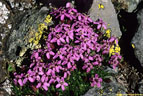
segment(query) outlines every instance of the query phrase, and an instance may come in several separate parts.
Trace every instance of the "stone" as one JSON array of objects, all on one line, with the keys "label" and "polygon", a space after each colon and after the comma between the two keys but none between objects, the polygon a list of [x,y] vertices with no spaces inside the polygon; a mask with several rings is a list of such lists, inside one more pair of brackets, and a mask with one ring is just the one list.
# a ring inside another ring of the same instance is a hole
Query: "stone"
[{"label": "stone", "polygon": [[142,68],[143,66],[143,9],[141,10],[137,13],[137,17],[139,25],[137,32],[136,31],[134,38],[133,36],[132,42],[135,46],[134,51],[135,55],[138,59],[140,61]]},{"label": "stone", "polygon": [[112,0],[113,3],[115,8],[116,8],[117,12],[118,11],[122,9],[126,10],[128,12],[132,12],[136,9],[138,5],[142,0]]},{"label": "stone", "polygon": [[1,83],[5,81],[7,77],[6,66],[6,65],[1,57],[0,58],[0,78],[1,76],[0,83]]},{"label": "stone", "polygon": [[[121,37],[122,34],[121,33],[118,21],[116,12],[115,11],[114,7],[111,1],[112,0],[93,0],[92,6],[91,7],[89,11],[89,16],[95,21],[100,18],[103,19],[103,20],[106,24],[108,29],[109,28],[112,30],[111,35],[117,37]],[[100,8],[98,7],[101,6]],[[103,7],[104,5],[104,9]]]},{"label": "stone", "polygon": [[117,82],[116,78],[117,72],[112,69],[108,67],[105,67],[105,70],[108,70],[106,71],[112,74],[112,76],[106,76],[103,80],[101,88],[99,88],[95,87],[88,90],[83,96],[116,96],[118,94],[124,94],[124,96],[128,96],[126,95],[125,95],[127,91],[127,89],[119,83]]},{"label": "stone", "polygon": [[0,96],[10,96],[5,90],[0,88]]},{"label": "stone", "polygon": [[11,30],[7,36],[6,36],[4,41],[3,44],[4,57],[9,61],[11,62],[15,61],[17,63],[15,64],[20,64],[22,61],[24,57],[24,53],[21,52],[25,52],[30,48],[28,47],[33,45],[30,45],[29,40],[31,38],[35,36],[35,32],[38,32],[38,26],[39,24],[44,22],[44,20],[48,14],[49,13],[49,9],[45,7],[40,8],[42,9],[32,9],[18,14],[13,21],[14,21],[13,26],[11,29]]}]

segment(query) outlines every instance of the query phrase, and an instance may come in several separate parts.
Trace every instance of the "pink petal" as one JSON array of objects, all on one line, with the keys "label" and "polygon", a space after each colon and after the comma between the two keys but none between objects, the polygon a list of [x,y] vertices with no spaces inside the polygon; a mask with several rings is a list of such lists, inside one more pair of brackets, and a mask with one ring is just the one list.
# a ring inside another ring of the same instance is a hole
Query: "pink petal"
[{"label": "pink petal", "polygon": [[58,88],[62,85],[60,84],[58,84],[57,83],[56,88]]},{"label": "pink petal", "polygon": [[37,73],[40,75],[43,75],[44,73],[45,72],[41,71]]},{"label": "pink petal", "polygon": [[36,80],[34,78],[30,77],[28,78],[30,82],[34,82]]},{"label": "pink petal", "polygon": [[36,80],[40,81],[40,76],[38,74],[36,77]]},{"label": "pink petal", "polygon": [[52,69],[49,69],[47,73],[47,75],[50,75],[52,71]]},{"label": "pink petal", "polygon": [[60,45],[61,44],[60,40],[57,40],[57,44]]},{"label": "pink petal", "polygon": [[46,77],[43,75],[41,79],[41,82],[44,82]]},{"label": "pink petal", "polygon": [[99,83],[97,83],[97,87],[100,88],[101,86],[101,84]]},{"label": "pink petal", "polygon": [[34,54],[35,58],[38,58],[39,57],[39,53],[37,52]]},{"label": "pink petal", "polygon": [[45,90],[46,92],[48,90],[47,86],[44,85],[42,86]]},{"label": "pink petal", "polygon": [[59,56],[62,61],[63,59],[65,58],[61,55]]},{"label": "pink petal", "polygon": [[89,60],[93,60],[93,57],[89,56]]},{"label": "pink petal", "polygon": [[73,33],[74,32],[70,33],[69,37],[73,40]]},{"label": "pink petal", "polygon": [[57,82],[60,82],[61,79],[58,77],[56,79]]},{"label": "pink petal", "polygon": [[50,84],[46,82],[45,82],[44,81],[44,86],[48,86],[49,88]]},{"label": "pink petal", "polygon": [[50,55],[51,54],[47,53],[46,54],[47,59],[50,59]]},{"label": "pink petal", "polygon": [[64,78],[67,78],[67,74],[68,73],[64,72]]},{"label": "pink petal", "polygon": [[36,87],[36,88],[40,88],[41,87],[41,83],[38,83]]},{"label": "pink petal", "polygon": [[60,18],[62,22],[64,19],[65,15],[64,14],[60,16],[62,17]]},{"label": "pink petal", "polygon": [[87,72],[86,70],[87,73],[90,72],[90,68],[87,68]]},{"label": "pink petal", "polygon": [[65,88],[63,84],[61,87],[64,92]]},{"label": "pink petal", "polygon": [[64,82],[64,85],[67,86],[68,86],[68,83]]},{"label": "pink petal", "polygon": [[69,42],[69,37],[67,35],[66,40],[68,44]]},{"label": "pink petal", "polygon": [[82,54],[80,54],[81,59],[83,59],[84,58]]},{"label": "pink petal", "polygon": [[68,69],[72,67],[70,62],[68,62],[68,67],[67,65]]},{"label": "pink petal", "polygon": [[26,83],[28,79],[26,78],[23,80],[23,84],[27,84]]},{"label": "pink petal", "polygon": [[60,42],[61,40],[64,44],[65,42],[66,41],[62,38],[60,38]]},{"label": "pink petal", "polygon": [[30,66],[31,69],[34,65],[34,63],[31,63]]},{"label": "pink petal", "polygon": [[19,79],[18,82],[20,86],[23,86],[23,83],[21,79]]},{"label": "pink petal", "polygon": [[91,18],[88,18],[89,23],[90,22],[93,22]]},{"label": "pink petal", "polygon": [[100,23],[97,27],[97,29],[100,29],[101,28],[101,24]]},{"label": "pink petal", "polygon": [[105,29],[107,29],[106,25],[104,24],[101,26]]},{"label": "pink petal", "polygon": [[51,51],[49,52],[51,55],[55,55],[55,53]]},{"label": "pink petal", "polygon": [[56,67],[56,70],[59,74],[60,70],[59,72],[59,67]]},{"label": "pink petal", "polygon": [[67,8],[71,7],[71,3],[68,2],[66,5],[66,9]]},{"label": "pink petal", "polygon": [[17,81],[18,80],[14,79],[14,84],[17,85]]},{"label": "pink petal", "polygon": [[81,20],[81,16],[79,14],[78,18],[79,22]]},{"label": "pink petal", "polygon": [[51,43],[53,43],[57,41],[57,38],[53,38],[51,41]]}]

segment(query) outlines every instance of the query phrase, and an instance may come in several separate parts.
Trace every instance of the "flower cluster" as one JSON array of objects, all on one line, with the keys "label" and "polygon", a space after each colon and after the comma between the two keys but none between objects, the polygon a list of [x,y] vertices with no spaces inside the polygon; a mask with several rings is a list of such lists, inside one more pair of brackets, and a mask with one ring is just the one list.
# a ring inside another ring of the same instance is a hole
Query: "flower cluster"
[{"label": "flower cluster", "polygon": [[91,86],[94,87],[96,85],[98,85],[96,86],[100,88],[101,86],[102,78],[99,78],[98,74],[94,74],[96,75],[90,80],[92,81]]},{"label": "flower cluster", "polygon": [[[54,9],[51,13],[54,19],[55,24],[58,20],[59,21],[57,25],[54,26],[56,27],[51,26],[47,33],[47,38],[45,41],[45,46],[40,49],[34,50],[31,56],[31,63],[28,67],[28,71],[21,73],[15,73],[14,83],[19,85],[22,86],[28,82],[32,82],[30,83],[37,88],[41,88],[47,91],[50,86],[53,85],[57,88],[61,88],[63,91],[69,85],[66,81],[68,77],[70,77],[72,71],[76,70],[80,64],[81,67],[82,65],[81,70],[85,71],[89,75],[92,69],[93,70],[95,66],[101,66],[103,62],[107,58],[104,58],[104,54],[105,55],[109,56],[110,49],[116,40],[117,39],[113,37],[109,38],[104,38],[104,34],[102,32],[103,29],[106,29],[106,24],[100,19],[96,21],[91,20],[88,16],[77,12],[77,10],[71,7],[70,3],[67,3],[66,7],[63,7],[58,9]],[[99,88],[101,85],[102,79],[98,77],[98,76],[95,72],[95,77],[92,78],[91,83],[92,81],[91,86],[95,86],[96,84]],[[116,64],[118,63],[114,64],[115,60],[119,62],[120,57],[121,56],[116,54],[110,57],[110,64],[114,65],[113,68],[118,65]],[[46,29],[48,27],[43,27],[42,32],[44,28]],[[48,21],[46,20],[46,22],[50,22]]]}]

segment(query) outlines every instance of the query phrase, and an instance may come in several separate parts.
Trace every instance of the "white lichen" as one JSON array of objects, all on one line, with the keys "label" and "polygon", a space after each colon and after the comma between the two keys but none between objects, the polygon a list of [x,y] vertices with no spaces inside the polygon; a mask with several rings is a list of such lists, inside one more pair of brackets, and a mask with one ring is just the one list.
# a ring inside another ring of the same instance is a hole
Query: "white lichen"
[{"label": "white lichen", "polygon": [[8,9],[7,10],[6,5],[1,2],[0,3],[0,24],[5,24],[7,19],[8,19],[8,14],[10,13]]}]

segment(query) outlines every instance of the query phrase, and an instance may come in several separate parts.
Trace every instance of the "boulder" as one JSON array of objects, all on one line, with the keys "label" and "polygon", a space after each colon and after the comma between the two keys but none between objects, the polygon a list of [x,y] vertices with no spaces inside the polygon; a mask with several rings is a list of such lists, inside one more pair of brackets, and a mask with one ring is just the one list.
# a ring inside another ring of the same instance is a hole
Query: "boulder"
[{"label": "boulder", "polygon": [[[13,24],[13,26],[11,30],[11,32],[9,32],[9,33],[5,38],[4,42],[3,43],[3,49],[5,58],[12,62],[12,61],[16,60],[15,62],[19,63],[19,65],[22,60],[24,56],[22,55],[25,54],[20,52],[25,52],[30,48],[32,48],[29,42],[29,39],[35,36],[35,32],[38,32],[38,26],[39,24],[44,22],[44,20],[48,14],[49,10],[48,12],[49,9],[45,7],[40,8],[42,9],[32,9],[17,15],[13,21],[16,21]],[[20,57],[20,53],[22,54]]]},{"label": "boulder", "polygon": [[103,80],[101,88],[99,88],[95,87],[88,90],[83,96],[116,96],[118,94],[119,95],[120,94],[125,94],[123,95],[126,96],[128,95],[124,95],[128,93],[126,93],[127,91],[127,87],[126,89],[124,85],[123,87],[122,84],[121,84],[117,81],[116,76],[118,74],[118,70],[116,70],[116,71],[108,67],[106,67],[105,70],[111,74],[113,75],[111,76],[106,76]]},{"label": "boulder", "polygon": [[106,24],[108,29],[109,28],[112,30],[111,35],[115,36],[116,37],[120,37],[122,35],[120,29],[118,21],[116,12],[115,11],[114,7],[111,1],[112,0],[93,0],[92,6],[91,7],[89,11],[89,16],[94,20],[96,20],[100,18],[103,19],[103,20]]},{"label": "boulder", "polygon": [[133,36],[132,42],[135,46],[134,51],[135,55],[138,59],[140,61],[142,68],[143,66],[143,9],[141,10],[137,13],[137,17],[139,25],[137,32],[136,31],[134,38]]}]

